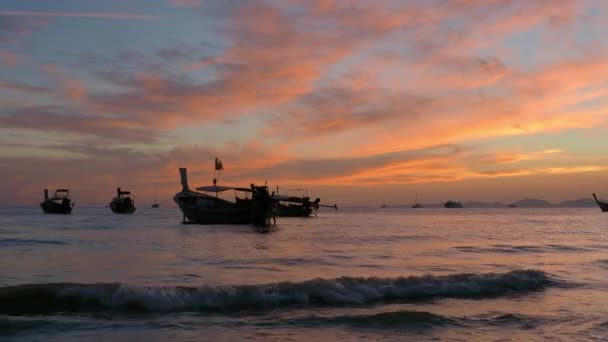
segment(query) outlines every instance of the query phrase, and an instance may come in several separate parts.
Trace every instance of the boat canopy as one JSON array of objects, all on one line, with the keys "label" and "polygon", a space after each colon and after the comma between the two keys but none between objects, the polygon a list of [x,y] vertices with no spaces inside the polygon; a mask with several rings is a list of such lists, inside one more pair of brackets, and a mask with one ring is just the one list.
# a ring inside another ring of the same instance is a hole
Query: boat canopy
[{"label": "boat canopy", "polygon": [[276,194],[272,196],[272,200],[299,203],[309,203],[311,198],[307,197],[297,197],[295,196],[281,195]]},{"label": "boat canopy", "polygon": [[253,191],[249,188],[242,188],[226,186],[202,186],[204,187],[200,187],[196,188],[196,190],[206,192],[215,192],[217,193],[229,190],[243,191],[248,192],[249,192]]}]

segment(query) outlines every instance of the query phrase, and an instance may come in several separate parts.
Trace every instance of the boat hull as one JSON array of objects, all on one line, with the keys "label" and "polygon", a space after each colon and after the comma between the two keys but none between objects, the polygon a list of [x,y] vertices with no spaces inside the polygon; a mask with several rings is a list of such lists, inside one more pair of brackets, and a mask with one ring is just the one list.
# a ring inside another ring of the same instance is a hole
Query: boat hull
[{"label": "boat hull", "polygon": [[603,212],[608,212],[608,203],[606,202],[601,201],[597,198],[596,194],[593,194],[594,200],[595,198],[596,203],[598,206],[602,211]]},{"label": "boat hull", "polygon": [[228,224],[245,225],[251,224],[252,220],[251,214],[249,210],[240,210],[236,209],[232,210],[205,210],[205,209],[187,206],[180,206],[180,208],[187,219],[189,223],[208,225]]},{"label": "boat hull", "polygon": [[113,213],[122,214],[132,214],[136,211],[136,207],[132,203],[127,203],[124,201],[117,200],[113,200],[109,205]]},{"label": "boat hull", "polygon": [[462,203],[460,202],[449,201],[444,204],[445,209],[446,208],[463,208]]},{"label": "boat hull", "polygon": [[40,205],[44,213],[51,214],[71,214],[72,210],[72,203],[71,201],[63,202],[58,203],[58,202],[51,200],[46,200],[48,201],[43,201]]},{"label": "boat hull", "polygon": [[278,217],[310,217],[314,210],[310,207],[294,205],[280,205],[278,208]]},{"label": "boat hull", "polygon": [[272,213],[271,208],[262,207],[256,204],[253,200],[243,199],[237,200],[236,203],[230,202],[223,199],[195,192],[188,191],[176,194],[174,200],[178,205],[184,216],[184,223],[190,223],[206,225],[215,225],[219,224],[236,225],[252,225],[262,227],[270,226],[270,221],[272,218]]}]

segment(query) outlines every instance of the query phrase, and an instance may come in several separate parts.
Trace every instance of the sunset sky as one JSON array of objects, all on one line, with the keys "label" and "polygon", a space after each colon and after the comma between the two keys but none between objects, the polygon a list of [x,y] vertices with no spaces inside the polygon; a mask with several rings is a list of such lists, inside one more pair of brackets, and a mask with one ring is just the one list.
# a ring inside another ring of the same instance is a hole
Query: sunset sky
[{"label": "sunset sky", "polygon": [[423,203],[457,200],[513,201],[523,197],[540,197],[553,201],[588,197],[592,191],[608,196],[608,2],[601,0],[409,0],[393,1],[307,0],[241,1],[215,0],[1,0],[0,11],[0,205],[38,205],[44,188],[70,187],[77,205],[105,205],[118,185],[134,191],[138,203],[151,203],[155,188],[164,203],[180,189],[178,167],[189,167],[191,185],[208,185],[212,180],[214,156],[225,164],[220,184],[244,185],[267,181],[272,186],[308,188],[313,196],[345,205],[411,204],[417,191]]}]

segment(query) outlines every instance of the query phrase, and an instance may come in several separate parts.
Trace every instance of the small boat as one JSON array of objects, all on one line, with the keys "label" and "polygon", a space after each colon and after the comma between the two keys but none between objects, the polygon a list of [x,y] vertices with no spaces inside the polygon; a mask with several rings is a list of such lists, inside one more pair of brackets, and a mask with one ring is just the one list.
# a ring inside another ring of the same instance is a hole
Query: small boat
[{"label": "small boat", "polygon": [[[326,207],[338,209],[337,204],[331,205],[324,205],[320,204],[320,198],[316,198],[313,202],[307,195],[297,196],[281,195],[275,194],[271,196],[273,200],[277,201],[278,205],[278,217],[309,217],[321,207]],[[294,189],[297,190],[305,190],[303,189]]]},{"label": "small boat", "polygon": [[462,203],[457,201],[452,201],[450,200],[446,202],[445,201],[444,206],[446,208],[463,208]]},{"label": "small boat", "polygon": [[387,206],[386,204],[385,204],[383,204],[379,207],[383,209],[388,207]]},{"label": "small boat", "polygon": [[40,206],[45,213],[54,214],[70,214],[74,205],[71,199],[69,189],[57,189],[54,194],[53,197],[49,197],[48,193],[48,189],[44,189],[44,201],[40,203]]},{"label": "small boat", "polygon": [[158,202],[157,190],[155,188],[154,198],[154,202],[152,206],[150,207],[153,208],[159,208],[160,204]]},{"label": "small boat", "polygon": [[516,208],[519,206],[517,204],[513,203],[509,205],[509,208]]},{"label": "small boat", "polygon": [[109,205],[113,213],[126,214],[131,214],[135,212],[136,208],[134,204],[134,200],[131,196],[131,191],[122,191],[121,188],[117,188],[117,196],[113,198]]},{"label": "small boat", "polygon": [[[183,213],[183,223],[190,223],[207,225],[218,224],[249,224],[259,228],[259,231],[266,232],[275,223],[277,211],[276,202],[268,191],[268,187],[251,184],[249,188],[226,186],[218,186],[214,178],[214,185],[199,187],[194,191],[189,188],[186,168],[180,168],[182,191],[178,192],[173,198]],[[229,201],[218,197],[219,193],[230,190],[235,190],[235,202]],[[237,192],[246,193],[244,198],[237,197]],[[216,171],[218,169],[216,159]]]},{"label": "small boat", "polygon": [[593,197],[595,200],[597,204],[603,212],[608,212],[608,202],[600,201],[597,197],[595,193],[593,193]]}]

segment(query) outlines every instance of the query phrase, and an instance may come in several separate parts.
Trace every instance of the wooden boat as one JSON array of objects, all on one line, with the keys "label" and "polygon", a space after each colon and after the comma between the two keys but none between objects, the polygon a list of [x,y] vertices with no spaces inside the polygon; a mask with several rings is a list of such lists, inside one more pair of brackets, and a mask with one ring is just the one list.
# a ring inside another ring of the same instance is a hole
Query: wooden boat
[{"label": "wooden boat", "polygon": [[462,203],[460,202],[454,201],[448,200],[450,201],[445,202],[444,205],[445,208],[463,208]]},{"label": "wooden boat", "polygon": [[54,194],[53,197],[49,197],[48,193],[48,189],[44,189],[44,201],[40,203],[40,206],[45,213],[54,214],[70,214],[74,205],[71,199],[69,189],[57,189]]},{"label": "wooden boat", "polygon": [[131,214],[135,212],[136,208],[134,203],[134,199],[131,196],[131,191],[122,191],[121,188],[117,188],[117,196],[113,198],[109,205],[113,213],[126,214]]},{"label": "wooden boat", "polygon": [[[289,189],[286,195],[273,194],[272,199],[278,202],[278,216],[283,217],[309,217],[314,214],[321,207],[328,207],[338,209],[336,204],[332,205],[324,205],[320,204],[320,198],[317,198],[313,201],[310,200],[307,189]],[[302,192],[300,196],[293,196],[289,195],[289,191],[298,191]],[[277,194],[278,192],[278,186],[277,188]]]},{"label": "wooden boat", "polygon": [[603,212],[608,212],[608,202],[600,201],[597,197],[595,193],[593,193],[593,197],[595,200],[597,204]]},{"label": "wooden boat", "polygon": [[[276,204],[268,190],[268,186],[256,186],[252,184],[247,188],[214,185],[195,188],[199,192],[190,190],[187,178],[187,168],[180,168],[182,191],[178,192],[173,198],[183,213],[183,223],[191,223],[207,225],[218,224],[250,224],[265,231],[275,223],[277,213]],[[218,197],[219,193],[230,190],[235,190],[235,202],[229,201]],[[238,198],[237,192],[246,194],[244,198]]]}]

